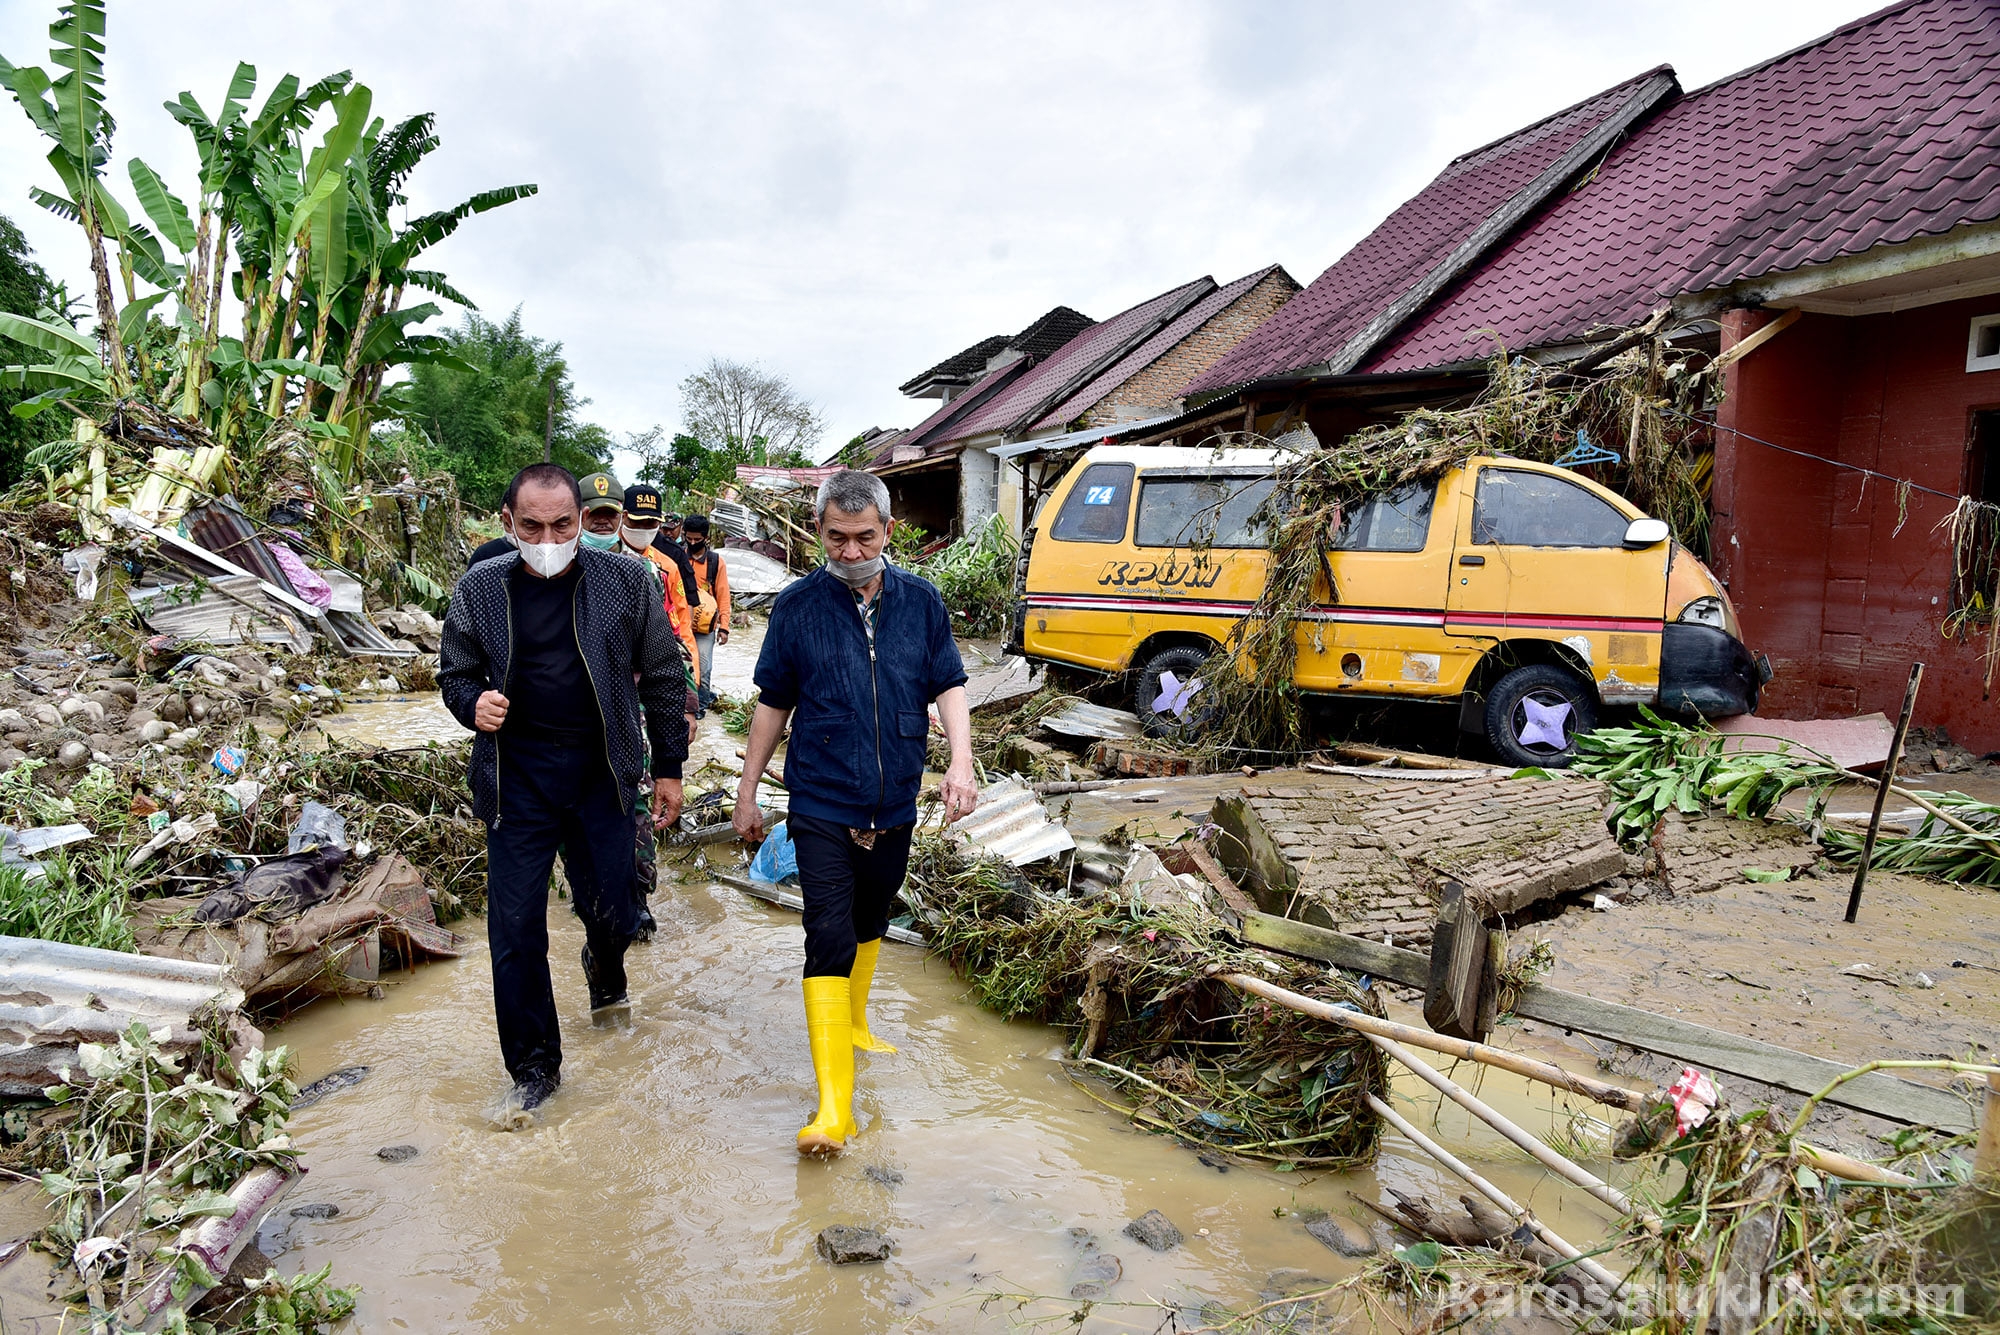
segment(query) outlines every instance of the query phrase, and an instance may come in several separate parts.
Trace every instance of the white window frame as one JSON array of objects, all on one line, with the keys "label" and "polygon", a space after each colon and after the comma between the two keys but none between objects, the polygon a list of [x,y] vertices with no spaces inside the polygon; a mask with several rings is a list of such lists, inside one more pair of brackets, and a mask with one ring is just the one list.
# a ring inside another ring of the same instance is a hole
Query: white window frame
[{"label": "white window frame", "polygon": [[2000,343],[1996,343],[1996,351],[1989,355],[1980,355],[1982,336],[1986,331],[2000,328],[2000,313],[1972,318],[1970,322],[1967,352],[1966,367],[1967,373],[1996,370],[2000,370]]}]

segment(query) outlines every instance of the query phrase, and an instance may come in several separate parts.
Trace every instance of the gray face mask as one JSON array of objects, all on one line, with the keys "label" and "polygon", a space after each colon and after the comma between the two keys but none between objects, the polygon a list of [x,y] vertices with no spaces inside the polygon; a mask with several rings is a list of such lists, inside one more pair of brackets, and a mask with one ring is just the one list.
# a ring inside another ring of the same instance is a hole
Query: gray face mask
[{"label": "gray face mask", "polygon": [[882,574],[886,563],[884,557],[879,555],[860,562],[843,562],[828,556],[825,561],[826,569],[850,588],[861,588]]}]

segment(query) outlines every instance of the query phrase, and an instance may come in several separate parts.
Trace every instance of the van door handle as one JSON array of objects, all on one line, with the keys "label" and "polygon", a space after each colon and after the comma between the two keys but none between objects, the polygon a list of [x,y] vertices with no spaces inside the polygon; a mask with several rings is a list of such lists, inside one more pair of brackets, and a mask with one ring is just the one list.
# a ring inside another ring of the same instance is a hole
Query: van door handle
[{"label": "van door handle", "polygon": [[1482,555],[1467,554],[1458,556],[1458,563],[1462,566],[1484,566],[1486,558]]}]

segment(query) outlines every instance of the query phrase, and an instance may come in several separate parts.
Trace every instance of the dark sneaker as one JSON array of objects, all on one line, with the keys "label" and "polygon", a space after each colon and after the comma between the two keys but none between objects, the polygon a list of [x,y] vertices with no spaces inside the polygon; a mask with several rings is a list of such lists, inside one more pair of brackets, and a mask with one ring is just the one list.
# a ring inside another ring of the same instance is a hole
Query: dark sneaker
[{"label": "dark sneaker", "polygon": [[657,924],[647,905],[642,903],[639,910],[638,928],[635,940],[642,943],[651,942],[657,930]]},{"label": "dark sneaker", "polygon": [[548,1101],[558,1089],[560,1082],[559,1076],[537,1072],[532,1072],[516,1083],[513,1093],[521,1111],[533,1111]]},{"label": "dark sneaker", "polygon": [[589,945],[585,945],[582,950],[581,959],[589,993],[590,1005],[593,1011],[628,1003],[627,981],[622,959],[597,961]]}]

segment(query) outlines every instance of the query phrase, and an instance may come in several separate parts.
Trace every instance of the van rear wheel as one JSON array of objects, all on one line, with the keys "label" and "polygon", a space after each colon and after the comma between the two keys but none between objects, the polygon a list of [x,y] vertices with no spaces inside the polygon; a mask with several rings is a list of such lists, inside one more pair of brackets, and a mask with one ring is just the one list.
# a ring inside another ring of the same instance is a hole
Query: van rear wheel
[{"label": "van rear wheel", "polygon": [[[1185,692],[1190,683],[1200,681],[1202,669],[1211,656],[1209,650],[1182,644],[1160,650],[1147,660],[1138,677],[1134,694],[1134,707],[1144,732],[1150,736],[1178,739],[1190,738],[1202,730],[1211,713],[1203,696],[1212,694],[1205,681],[1191,695]],[[1167,675],[1172,674],[1174,694],[1168,695]]]},{"label": "van rear wheel", "polygon": [[1533,664],[1507,673],[1488,693],[1485,710],[1485,730],[1489,742],[1504,762],[1518,766],[1565,767],[1574,760],[1576,737],[1595,729],[1598,706],[1593,688],[1570,670],[1549,664]]}]

